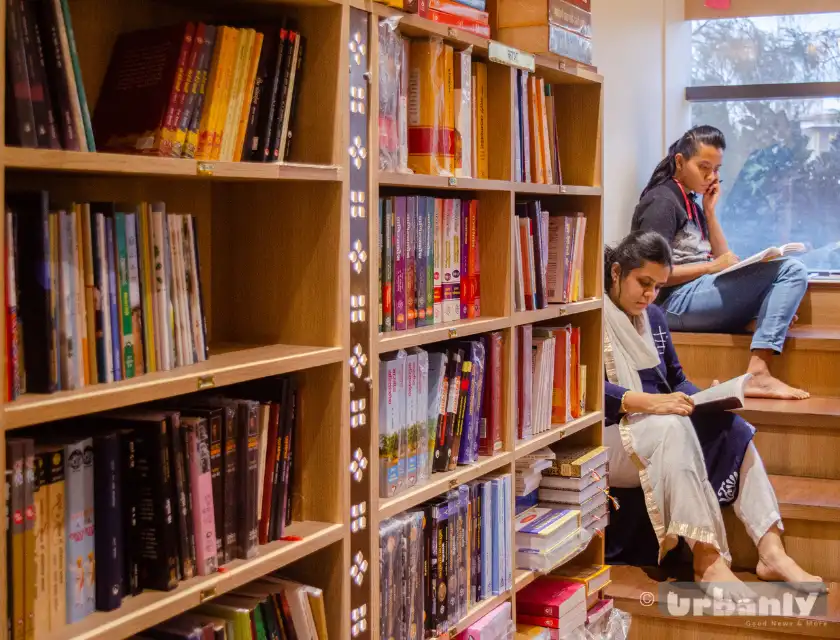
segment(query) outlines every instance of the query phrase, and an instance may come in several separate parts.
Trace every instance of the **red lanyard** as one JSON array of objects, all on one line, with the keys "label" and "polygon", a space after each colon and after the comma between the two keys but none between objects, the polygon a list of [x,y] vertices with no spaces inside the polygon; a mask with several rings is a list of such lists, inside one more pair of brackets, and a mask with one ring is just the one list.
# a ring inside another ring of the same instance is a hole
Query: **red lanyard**
[{"label": "red lanyard", "polygon": [[698,226],[701,234],[701,238],[705,240],[705,235],[702,223],[700,223],[699,216],[696,216],[693,204],[688,197],[683,185],[674,177],[674,181],[678,186],[683,196],[687,212],[688,218]]}]

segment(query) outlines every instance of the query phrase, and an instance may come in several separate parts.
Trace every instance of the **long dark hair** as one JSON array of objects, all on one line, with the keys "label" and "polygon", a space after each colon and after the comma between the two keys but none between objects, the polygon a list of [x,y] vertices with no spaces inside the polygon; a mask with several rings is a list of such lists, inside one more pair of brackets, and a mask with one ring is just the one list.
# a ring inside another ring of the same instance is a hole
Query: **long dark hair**
[{"label": "long dark hair", "polygon": [[629,234],[615,247],[605,247],[604,256],[604,269],[605,291],[609,292],[613,286],[612,267],[617,262],[624,276],[631,271],[642,266],[646,262],[651,262],[671,268],[672,264],[672,255],[670,246],[663,236],[654,231],[645,231],[637,230]]},{"label": "long dark hair", "polygon": [[698,150],[700,144],[710,145],[720,150],[726,150],[726,143],[724,134],[717,128],[707,125],[700,125],[689,130],[669,148],[668,154],[656,167],[647,185],[641,193],[641,197],[654,188],[670,180],[676,172],[676,155],[680,154],[687,159],[693,157]]}]

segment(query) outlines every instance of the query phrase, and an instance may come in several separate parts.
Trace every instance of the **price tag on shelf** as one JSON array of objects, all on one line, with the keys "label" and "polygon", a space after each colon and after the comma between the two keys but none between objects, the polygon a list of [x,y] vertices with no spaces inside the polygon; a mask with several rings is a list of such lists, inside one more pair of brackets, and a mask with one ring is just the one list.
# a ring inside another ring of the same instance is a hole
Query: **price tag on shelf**
[{"label": "price tag on shelf", "polygon": [[212,176],[214,172],[215,167],[214,163],[202,162],[197,162],[197,174],[200,176]]},{"label": "price tag on shelf", "polygon": [[215,387],[215,379],[213,375],[207,375],[205,376],[199,376],[197,379],[197,385],[196,383],[197,390],[201,390],[209,388]]},{"label": "price tag on shelf", "polygon": [[535,56],[513,48],[498,42],[491,40],[489,42],[488,56],[491,61],[515,67],[529,71],[534,73],[535,67]]}]

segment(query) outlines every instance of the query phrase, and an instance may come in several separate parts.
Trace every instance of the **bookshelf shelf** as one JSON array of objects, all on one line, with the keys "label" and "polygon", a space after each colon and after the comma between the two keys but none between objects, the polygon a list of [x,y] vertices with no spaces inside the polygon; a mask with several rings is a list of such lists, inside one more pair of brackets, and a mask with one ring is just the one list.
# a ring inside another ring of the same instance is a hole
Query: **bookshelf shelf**
[{"label": "bookshelf shelf", "polygon": [[314,347],[279,345],[250,348],[233,348],[229,345],[219,349],[224,352],[213,355],[205,362],[168,371],[153,373],[114,383],[95,385],[72,391],[62,391],[48,395],[26,394],[4,406],[4,421],[6,430],[98,412],[193,392],[203,388],[220,387],[263,377],[293,372],[343,361],[344,353],[341,347]]},{"label": "bookshelf shelf", "polygon": [[517,592],[524,588],[538,577],[537,573],[531,570],[527,570],[517,569],[514,573],[514,591]]},{"label": "bookshelf shelf", "polygon": [[510,191],[513,183],[508,181],[500,180],[492,180],[423,175],[419,174],[405,174],[393,172],[379,172],[379,186],[421,189],[480,191]]},{"label": "bookshelf shelf", "polygon": [[279,569],[341,540],[344,534],[342,525],[310,521],[294,522],[287,530],[287,535],[301,537],[301,541],[279,541],[260,547],[258,556],[249,560],[238,560],[224,565],[225,571],[195,578],[181,582],[175,590],[168,592],[148,591],[125,600],[122,607],[112,612],[95,612],[80,622],[66,627],[59,633],[49,635],[43,640],[121,640],[193,607],[232,590],[272,571]]},{"label": "bookshelf shelf", "polygon": [[419,346],[444,340],[464,337],[497,330],[508,327],[511,321],[506,317],[482,317],[472,320],[465,320],[398,332],[380,333],[378,336],[379,352],[384,353],[414,346]]},{"label": "bookshelf shelf", "polygon": [[460,467],[450,472],[432,474],[430,482],[388,499],[379,499],[378,519],[384,520],[445,492],[452,488],[503,468],[511,463],[512,458],[511,453],[507,452],[490,457],[481,457],[476,464]]},{"label": "bookshelf shelf", "polygon": [[597,197],[602,195],[602,187],[592,186],[558,185],[529,183],[521,182],[512,182],[513,190],[519,195],[541,195],[554,196],[567,195],[588,196]]},{"label": "bookshelf shelf", "polygon": [[547,308],[530,311],[515,312],[513,315],[513,326],[536,323],[600,309],[603,303],[602,298],[592,298],[577,302],[564,304],[550,304]]},{"label": "bookshelf shelf", "polygon": [[292,163],[208,162],[202,162],[194,160],[97,152],[93,153],[44,149],[29,149],[14,147],[5,147],[5,168],[43,171],[117,175],[136,175],[185,178],[190,177],[241,180],[275,180],[337,182],[342,179],[342,169],[338,166],[307,165]]},{"label": "bookshelf shelf", "polygon": [[527,455],[537,450],[550,445],[562,439],[598,423],[603,420],[603,413],[600,411],[593,411],[587,413],[576,419],[564,424],[553,425],[552,429],[527,440],[517,441],[514,452],[514,457],[517,458]]}]

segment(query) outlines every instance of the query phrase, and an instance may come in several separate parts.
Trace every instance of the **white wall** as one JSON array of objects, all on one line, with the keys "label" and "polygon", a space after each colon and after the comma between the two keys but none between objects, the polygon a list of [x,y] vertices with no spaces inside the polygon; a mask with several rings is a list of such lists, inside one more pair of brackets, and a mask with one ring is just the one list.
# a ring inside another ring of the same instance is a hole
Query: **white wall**
[{"label": "white wall", "polygon": [[673,30],[681,27],[683,3],[679,0],[597,0],[593,3],[593,34],[595,63],[605,80],[604,125],[604,182],[605,242],[612,243],[619,241],[629,230],[631,217],[641,191],[656,165],[663,157],[668,144],[685,129],[685,116],[674,111],[683,108],[682,99],[685,83],[672,81],[680,74],[685,72],[685,57],[677,65],[665,55],[666,41],[678,34]]}]

